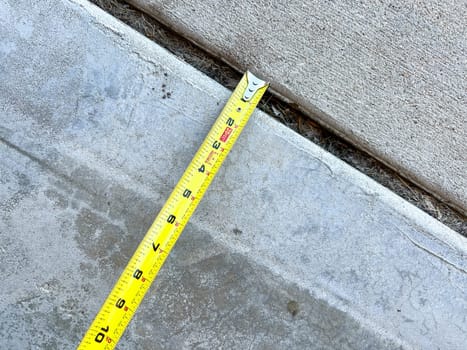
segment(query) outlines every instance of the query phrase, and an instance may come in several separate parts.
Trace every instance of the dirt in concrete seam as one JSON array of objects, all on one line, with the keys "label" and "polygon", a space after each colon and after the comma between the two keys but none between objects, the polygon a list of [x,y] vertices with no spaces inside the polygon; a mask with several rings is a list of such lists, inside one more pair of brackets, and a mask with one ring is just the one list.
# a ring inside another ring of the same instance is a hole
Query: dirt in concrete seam
[{"label": "dirt in concrete seam", "polygon": [[[318,123],[319,119],[317,116],[308,116],[298,110],[295,106],[284,101],[270,93],[265,94],[259,108],[282,123],[357,169],[454,230],[467,237],[467,218],[463,215],[416,185],[365,152],[357,148]],[[175,32],[155,19],[151,17],[122,0],[89,0],[166,49],[178,57],[229,89],[233,90],[242,74],[224,62]]]}]

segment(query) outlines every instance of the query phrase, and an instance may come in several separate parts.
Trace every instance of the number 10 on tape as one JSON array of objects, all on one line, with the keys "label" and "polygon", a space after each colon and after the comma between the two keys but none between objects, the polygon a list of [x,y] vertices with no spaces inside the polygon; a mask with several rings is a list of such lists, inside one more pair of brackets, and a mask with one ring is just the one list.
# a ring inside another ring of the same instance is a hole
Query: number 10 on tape
[{"label": "number 10 on tape", "polygon": [[116,345],[171,250],[208,187],[254,110],[269,85],[247,71],[234,91],[197,152],[170,196],[141,242],[83,338],[78,349],[113,349]]}]

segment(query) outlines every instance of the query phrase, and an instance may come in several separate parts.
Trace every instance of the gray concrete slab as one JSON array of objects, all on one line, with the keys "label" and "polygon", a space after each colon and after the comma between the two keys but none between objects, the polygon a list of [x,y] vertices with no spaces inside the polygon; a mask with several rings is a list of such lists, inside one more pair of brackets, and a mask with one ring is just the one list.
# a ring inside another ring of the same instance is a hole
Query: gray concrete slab
[{"label": "gray concrete slab", "polygon": [[[2,282],[0,286],[0,348],[12,349],[62,349],[75,347],[131,255],[229,96],[230,92],[84,0],[10,1],[0,3],[0,45],[2,52],[0,71],[0,248]],[[119,344],[121,349],[291,348],[350,349],[462,349],[467,340],[466,260],[467,240],[355,170],[258,111],[245,130]]]},{"label": "gray concrete slab", "polygon": [[290,1],[251,1],[127,0],[241,70],[248,68],[271,80],[272,88],[318,118],[324,124],[434,194],[466,213],[467,209],[467,94],[467,63],[465,59],[467,51],[466,10],[465,1],[359,1],[294,0]]}]

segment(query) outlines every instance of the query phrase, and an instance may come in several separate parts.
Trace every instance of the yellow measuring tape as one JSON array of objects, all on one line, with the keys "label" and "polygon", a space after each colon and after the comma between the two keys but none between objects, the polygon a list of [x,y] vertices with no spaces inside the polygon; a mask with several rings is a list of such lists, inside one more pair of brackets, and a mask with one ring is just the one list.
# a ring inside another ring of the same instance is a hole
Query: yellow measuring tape
[{"label": "yellow measuring tape", "polygon": [[254,110],[269,85],[247,71],[242,78],[194,157],[132,257],[79,345],[78,349],[113,349],[116,345],[161,267],[211,182]]}]

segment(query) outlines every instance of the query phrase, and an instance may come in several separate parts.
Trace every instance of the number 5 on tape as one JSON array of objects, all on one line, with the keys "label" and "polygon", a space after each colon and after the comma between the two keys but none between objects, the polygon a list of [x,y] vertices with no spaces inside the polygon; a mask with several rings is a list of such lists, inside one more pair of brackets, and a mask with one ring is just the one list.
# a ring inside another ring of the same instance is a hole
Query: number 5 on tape
[{"label": "number 5 on tape", "polygon": [[197,152],[132,257],[86,333],[78,349],[113,349],[122,335],[132,317],[182,231],[204,194],[216,173],[244,127],[267,88],[268,84],[254,76],[251,72],[246,72],[231,96]]}]

